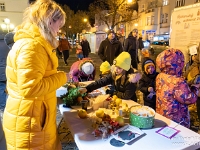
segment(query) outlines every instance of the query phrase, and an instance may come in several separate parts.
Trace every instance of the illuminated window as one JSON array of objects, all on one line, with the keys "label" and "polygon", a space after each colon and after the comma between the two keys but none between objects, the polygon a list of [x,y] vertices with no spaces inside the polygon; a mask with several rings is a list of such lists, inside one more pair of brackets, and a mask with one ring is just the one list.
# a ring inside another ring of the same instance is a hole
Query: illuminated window
[{"label": "illuminated window", "polygon": [[145,8],[145,7],[144,3],[141,8],[141,12],[144,12]]},{"label": "illuminated window", "polygon": [[151,25],[151,16],[148,16],[147,19],[147,25]]},{"label": "illuminated window", "polygon": [[155,24],[154,23],[154,16],[152,16],[151,19],[151,25]]},{"label": "illuminated window", "polygon": [[176,0],[176,7],[180,7],[185,5],[185,0]]},{"label": "illuminated window", "polygon": [[1,2],[0,3],[0,11],[5,11],[5,4]]},{"label": "illuminated window", "polygon": [[168,5],[169,1],[167,0],[163,0],[163,6],[164,6]]}]

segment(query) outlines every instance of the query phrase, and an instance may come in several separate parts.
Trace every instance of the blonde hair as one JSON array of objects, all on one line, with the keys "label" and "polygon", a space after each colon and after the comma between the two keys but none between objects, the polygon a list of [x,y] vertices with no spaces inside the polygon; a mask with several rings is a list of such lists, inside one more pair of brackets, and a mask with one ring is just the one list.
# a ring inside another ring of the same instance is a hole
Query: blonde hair
[{"label": "blonde hair", "polygon": [[56,47],[58,46],[58,42],[56,38],[52,33],[52,29],[49,27],[51,19],[54,22],[58,21],[56,20],[61,20],[62,23],[61,27],[62,26],[65,24],[66,15],[65,13],[60,6],[53,1],[51,0],[35,0],[37,1],[33,3],[27,8],[26,9],[24,13],[24,16],[22,25],[28,23],[26,22],[32,23],[37,25],[41,34],[49,43],[51,45],[54,47]]}]

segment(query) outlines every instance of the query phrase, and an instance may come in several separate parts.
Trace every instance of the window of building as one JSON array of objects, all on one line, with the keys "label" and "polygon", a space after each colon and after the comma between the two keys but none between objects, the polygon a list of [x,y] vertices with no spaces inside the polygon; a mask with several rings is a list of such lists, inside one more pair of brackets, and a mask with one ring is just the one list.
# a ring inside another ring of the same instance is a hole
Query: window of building
[{"label": "window of building", "polygon": [[154,23],[154,16],[152,16],[151,19],[151,25],[155,24]]},{"label": "window of building", "polygon": [[5,4],[2,2],[0,2],[0,11],[5,11]]},{"label": "window of building", "polygon": [[145,8],[145,5],[143,4],[142,3],[141,12],[144,12]]},{"label": "window of building", "polygon": [[165,17],[166,24],[168,21],[168,14],[166,12]]},{"label": "window of building", "polygon": [[164,14],[162,14],[161,17],[161,23],[164,23]]},{"label": "window of building", "polygon": [[148,16],[147,19],[147,25],[151,25],[151,16]]},{"label": "window of building", "polygon": [[176,5],[175,3],[176,7],[180,7],[185,5],[185,0],[176,0]]},{"label": "window of building", "polygon": [[167,0],[163,0],[163,6],[164,6],[168,5],[169,1]]}]

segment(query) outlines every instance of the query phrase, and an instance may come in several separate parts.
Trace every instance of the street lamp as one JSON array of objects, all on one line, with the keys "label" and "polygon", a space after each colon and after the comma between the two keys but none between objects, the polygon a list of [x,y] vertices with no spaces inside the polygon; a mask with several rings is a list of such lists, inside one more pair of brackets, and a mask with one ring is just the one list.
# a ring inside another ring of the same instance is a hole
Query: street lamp
[{"label": "street lamp", "polygon": [[87,22],[87,19],[85,18],[82,20],[85,22]]},{"label": "street lamp", "polygon": [[10,23],[10,19],[6,18],[4,19],[4,23],[2,24],[1,25],[2,30],[6,30],[7,28],[7,32],[11,32],[9,31],[12,30],[16,27],[14,25]]}]

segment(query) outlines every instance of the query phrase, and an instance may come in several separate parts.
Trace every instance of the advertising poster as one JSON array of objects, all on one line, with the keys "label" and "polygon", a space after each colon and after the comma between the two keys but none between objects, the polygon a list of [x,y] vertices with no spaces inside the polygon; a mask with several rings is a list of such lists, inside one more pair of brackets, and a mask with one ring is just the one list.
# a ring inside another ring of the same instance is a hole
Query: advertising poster
[{"label": "advertising poster", "polygon": [[170,37],[170,47],[179,49],[184,53],[185,59],[185,61],[186,63],[189,59],[189,47],[190,47],[194,45],[199,45],[200,39],[200,5],[199,3],[197,4],[191,5],[174,9],[174,10],[172,13],[171,20],[171,24],[170,28],[171,32]]}]

